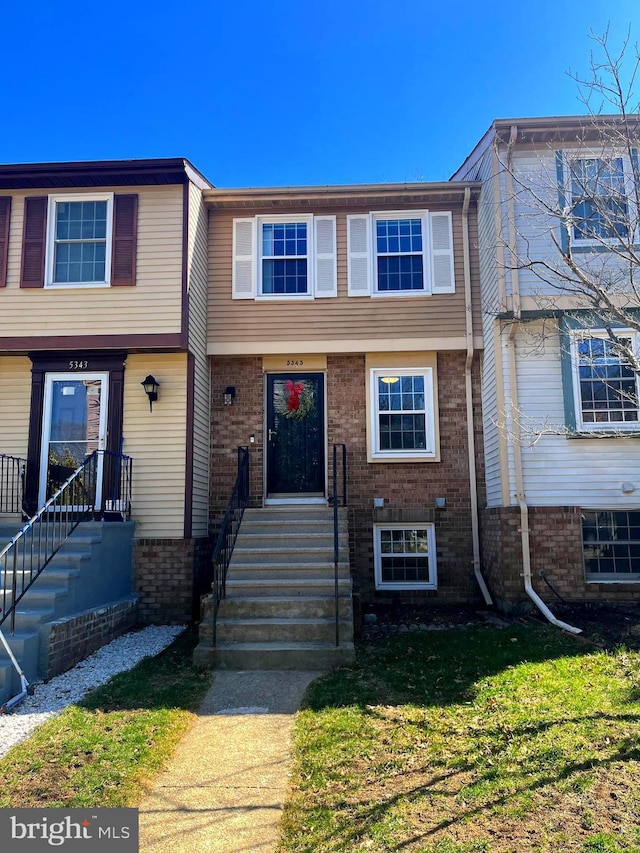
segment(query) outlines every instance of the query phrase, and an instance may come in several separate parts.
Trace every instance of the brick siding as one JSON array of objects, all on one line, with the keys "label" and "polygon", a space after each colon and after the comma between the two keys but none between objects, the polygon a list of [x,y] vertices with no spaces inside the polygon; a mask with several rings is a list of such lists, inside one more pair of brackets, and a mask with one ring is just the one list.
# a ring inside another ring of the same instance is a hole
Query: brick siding
[{"label": "brick siding", "polygon": [[[465,352],[439,353],[437,363],[441,462],[413,463],[368,463],[367,458],[366,429],[366,376],[364,355],[329,356],[327,362],[327,415],[329,448],[335,443],[346,443],[348,455],[348,496],[354,585],[364,601],[389,600],[397,595],[403,600],[445,602],[477,602],[481,600],[473,572],[464,371]],[[260,358],[220,358],[213,358],[211,514],[214,522],[224,509],[232,488],[236,472],[236,446],[248,443],[252,433],[256,441],[250,445],[252,504],[261,506],[263,491],[263,417],[264,377]],[[373,524],[434,522],[436,526],[438,590],[392,593],[375,591],[373,567]],[[481,449],[482,445],[477,374],[474,370],[475,423],[479,477],[483,475]],[[226,385],[235,385],[237,395],[233,407],[223,407],[222,394]],[[384,509],[373,509],[373,497],[385,497]],[[435,510],[435,497],[446,497],[446,509]]]}]

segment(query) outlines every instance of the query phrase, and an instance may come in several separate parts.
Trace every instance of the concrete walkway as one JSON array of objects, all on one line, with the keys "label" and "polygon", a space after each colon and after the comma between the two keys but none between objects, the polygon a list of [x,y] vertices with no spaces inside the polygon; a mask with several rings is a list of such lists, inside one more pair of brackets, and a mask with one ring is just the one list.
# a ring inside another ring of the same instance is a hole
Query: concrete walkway
[{"label": "concrete walkway", "polygon": [[219,671],[199,711],[197,721],[181,742],[170,764],[157,779],[153,789],[140,804],[140,853],[271,853],[277,844],[279,823],[288,783],[294,715],[309,683],[323,673],[292,671]]}]

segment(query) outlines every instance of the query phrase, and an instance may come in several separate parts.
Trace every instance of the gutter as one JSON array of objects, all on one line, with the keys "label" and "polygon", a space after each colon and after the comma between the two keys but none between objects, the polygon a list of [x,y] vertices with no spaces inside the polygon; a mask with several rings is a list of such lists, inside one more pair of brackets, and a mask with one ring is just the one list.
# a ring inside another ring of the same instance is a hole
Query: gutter
[{"label": "gutter", "polygon": [[471,370],[474,356],[472,306],[472,301],[470,273],[469,232],[468,214],[470,199],[470,187],[465,188],[462,213],[463,253],[466,335],[465,385],[466,399],[467,439],[468,448],[473,558],[473,567],[475,576],[487,606],[494,604],[481,571],[479,525],[476,472],[474,424],[473,419],[473,391]]},{"label": "gutter", "polygon": [[514,460],[516,483],[516,497],[520,511],[520,526],[522,550],[524,588],[526,593],[540,611],[551,624],[573,634],[581,634],[582,630],[560,620],[555,616],[533,588],[532,584],[531,569],[529,514],[524,492],[520,426],[518,415],[518,403],[516,373],[515,338],[519,327],[517,321],[510,326],[508,342],[509,372],[510,376],[512,417]]}]

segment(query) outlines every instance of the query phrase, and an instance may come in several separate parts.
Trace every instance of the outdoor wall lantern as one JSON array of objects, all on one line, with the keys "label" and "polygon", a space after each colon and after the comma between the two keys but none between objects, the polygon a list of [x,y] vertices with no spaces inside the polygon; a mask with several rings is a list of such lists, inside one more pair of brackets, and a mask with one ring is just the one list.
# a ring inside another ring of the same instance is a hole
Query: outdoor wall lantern
[{"label": "outdoor wall lantern", "polygon": [[223,394],[223,400],[225,406],[232,406],[236,396],[236,390],[235,386],[227,386]]},{"label": "outdoor wall lantern", "polygon": [[148,375],[141,383],[149,399],[150,411],[152,411],[153,402],[157,401],[158,397],[158,389],[160,384],[152,375]]}]

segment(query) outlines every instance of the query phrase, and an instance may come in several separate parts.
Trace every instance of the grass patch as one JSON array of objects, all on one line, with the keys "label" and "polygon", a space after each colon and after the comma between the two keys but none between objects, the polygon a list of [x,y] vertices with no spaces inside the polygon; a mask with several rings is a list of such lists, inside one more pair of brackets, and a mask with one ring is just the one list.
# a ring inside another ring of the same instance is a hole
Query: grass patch
[{"label": "grass patch", "polygon": [[68,707],[61,715],[39,727],[28,740],[14,747],[0,762],[0,807],[29,807],[84,806],[120,807],[134,805],[140,798],[146,781],[159,771],[194,718],[194,714],[211,682],[211,675],[191,668],[191,655],[196,639],[192,633],[185,633],[157,657],[145,659],[129,672],[119,674],[108,683],[89,694],[82,703]]},{"label": "grass patch", "polygon": [[290,798],[285,811],[280,853],[366,850],[452,853],[640,853],[640,806],[636,793],[640,786],[640,654],[626,650],[599,651],[550,627],[524,627],[507,630],[482,629],[396,636],[361,647],[357,667],[336,672],[313,684],[297,722],[295,769]]}]

